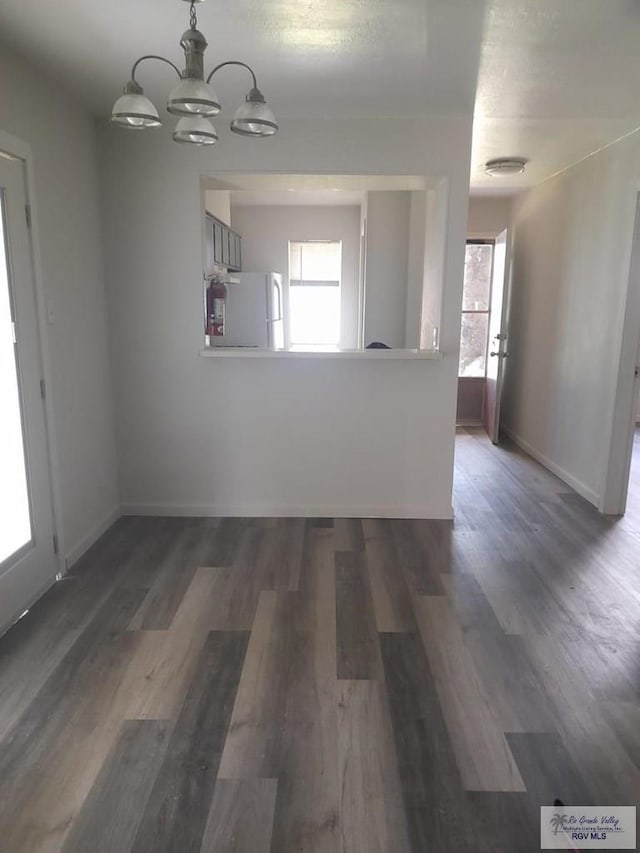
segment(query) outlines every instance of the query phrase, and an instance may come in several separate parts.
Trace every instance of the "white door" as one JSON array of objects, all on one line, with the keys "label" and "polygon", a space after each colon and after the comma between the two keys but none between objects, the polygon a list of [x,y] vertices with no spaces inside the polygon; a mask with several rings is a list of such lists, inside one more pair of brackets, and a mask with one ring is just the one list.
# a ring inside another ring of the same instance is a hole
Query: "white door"
[{"label": "white door", "polygon": [[484,412],[484,425],[491,441],[496,445],[499,440],[500,407],[504,374],[504,363],[508,355],[508,319],[510,272],[509,243],[506,229],[495,239],[493,262],[490,307],[489,336],[489,356],[487,360],[486,386]]},{"label": "white door", "polygon": [[27,226],[24,163],[0,155],[0,502],[0,633],[54,581],[57,570],[54,542],[52,498],[46,430],[35,288],[29,231]]}]

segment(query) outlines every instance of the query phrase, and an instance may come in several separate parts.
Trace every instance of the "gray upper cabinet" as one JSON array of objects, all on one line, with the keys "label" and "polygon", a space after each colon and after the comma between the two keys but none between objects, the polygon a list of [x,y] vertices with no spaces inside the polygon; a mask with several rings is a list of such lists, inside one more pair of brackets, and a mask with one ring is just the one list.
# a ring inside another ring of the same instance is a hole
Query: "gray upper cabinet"
[{"label": "gray upper cabinet", "polygon": [[223,266],[229,267],[230,263],[229,242],[229,232],[227,228],[222,229],[222,262]]},{"label": "gray upper cabinet", "polygon": [[213,222],[213,251],[214,259],[216,264],[222,264],[223,262],[222,243],[223,225],[217,222]]},{"label": "gray upper cabinet", "polygon": [[214,255],[214,232],[215,224],[208,216],[205,221],[206,235],[205,252],[206,264],[205,271],[207,272],[211,271],[213,265],[216,261]]},{"label": "gray upper cabinet", "polygon": [[232,271],[241,271],[241,236],[228,227],[225,223],[206,212],[206,257],[208,266],[214,264],[221,265]]},{"label": "gray upper cabinet", "polygon": [[233,246],[233,251],[230,250],[232,257],[231,256],[230,266],[234,271],[239,272],[242,270],[241,244],[242,240],[241,236],[235,232],[229,230],[230,240],[230,246]]}]

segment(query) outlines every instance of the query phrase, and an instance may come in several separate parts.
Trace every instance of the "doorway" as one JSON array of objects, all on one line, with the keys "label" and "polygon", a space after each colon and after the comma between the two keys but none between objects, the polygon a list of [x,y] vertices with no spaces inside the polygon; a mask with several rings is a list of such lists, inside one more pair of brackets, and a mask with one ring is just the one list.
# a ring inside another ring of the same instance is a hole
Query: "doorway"
[{"label": "doorway", "polygon": [[636,414],[636,421],[634,433],[626,510],[625,515],[625,523],[636,533],[640,533],[640,405]]},{"label": "doorway", "polygon": [[640,498],[636,493],[638,481],[637,473],[640,462],[638,455],[638,424],[640,409],[640,192],[636,198],[636,207],[622,336],[607,465],[602,496],[598,509],[605,515],[622,515],[630,509],[635,516]]},{"label": "doorway", "polygon": [[507,231],[505,230],[493,240],[470,239],[466,245],[461,330],[457,411],[457,426],[483,426],[494,445],[499,441],[500,407],[505,361],[509,354],[507,348],[507,329],[509,294],[509,275]]},{"label": "doorway", "polygon": [[[636,533],[640,533],[640,339],[636,349],[635,364],[621,360],[617,405],[615,414],[620,416],[614,419],[622,422],[616,434],[614,421],[614,439],[609,459],[609,466],[607,478],[607,493],[600,509],[604,514],[625,515],[625,524]],[[636,306],[640,323],[640,298],[632,291],[640,288],[640,280],[635,280],[634,271],[640,272],[640,259],[632,260],[632,268],[629,298],[633,307],[634,297],[639,300]],[[620,385],[624,385],[633,372],[633,379],[631,385],[632,414],[630,419],[624,416],[628,409],[622,396]],[[620,490],[616,497],[615,483],[620,480]],[[625,431],[624,426],[625,420],[629,427]],[[620,469],[620,477],[615,476]],[[637,248],[640,250],[640,239]]]},{"label": "doorway", "polygon": [[491,285],[493,266],[494,240],[467,240],[465,258],[458,384],[457,420],[458,426],[477,426],[483,423],[485,401],[489,327],[491,311]]},{"label": "doorway", "polygon": [[27,202],[25,162],[0,150],[0,404],[2,411],[0,422],[0,510],[0,634],[55,580],[57,566],[47,434],[38,315]]}]

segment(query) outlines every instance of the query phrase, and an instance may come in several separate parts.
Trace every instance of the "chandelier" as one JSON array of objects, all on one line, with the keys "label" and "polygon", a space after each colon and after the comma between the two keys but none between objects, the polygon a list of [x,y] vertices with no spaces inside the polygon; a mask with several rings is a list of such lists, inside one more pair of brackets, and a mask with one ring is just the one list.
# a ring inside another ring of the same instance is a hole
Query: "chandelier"
[{"label": "chandelier", "polygon": [[182,36],[180,43],[185,55],[185,67],[182,71],[170,60],[158,55],[144,55],[134,63],[129,81],[124,88],[124,94],[115,102],[110,120],[123,127],[137,131],[162,125],[156,106],[146,97],[136,78],[137,67],[146,60],[157,60],[171,66],[179,77],[179,81],[169,94],[167,106],[168,112],[179,117],[173,135],[175,142],[199,145],[214,145],[218,137],[210,118],[218,114],[222,108],[211,83],[213,76],[221,69],[227,66],[242,66],[251,74],[252,86],[245,99],[235,113],[230,125],[231,131],[249,137],[260,138],[274,135],[279,130],[275,117],[258,87],[255,73],[247,63],[232,60],[221,63],[214,68],[205,80],[204,71],[204,54],[208,43],[197,27],[195,4],[204,0],[184,0],[190,3],[190,27]]}]

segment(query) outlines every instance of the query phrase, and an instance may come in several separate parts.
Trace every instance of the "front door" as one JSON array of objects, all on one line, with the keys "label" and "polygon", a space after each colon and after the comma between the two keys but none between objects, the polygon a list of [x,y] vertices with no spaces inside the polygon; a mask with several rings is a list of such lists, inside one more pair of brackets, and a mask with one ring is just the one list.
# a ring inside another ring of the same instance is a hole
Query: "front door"
[{"label": "front door", "polygon": [[36,298],[27,210],[24,163],[0,152],[0,472],[0,634],[54,581],[57,570],[57,560],[55,555],[52,498],[44,404]]},{"label": "front door", "polygon": [[504,363],[508,355],[508,319],[510,272],[509,243],[506,229],[495,239],[491,288],[489,331],[489,349],[487,363],[484,414],[484,425],[491,441],[496,445],[499,440],[499,430],[500,408],[504,371]]}]

